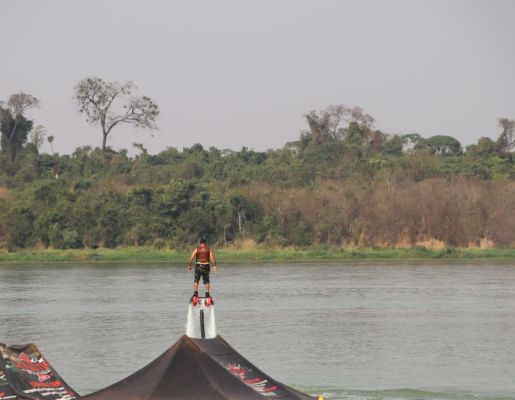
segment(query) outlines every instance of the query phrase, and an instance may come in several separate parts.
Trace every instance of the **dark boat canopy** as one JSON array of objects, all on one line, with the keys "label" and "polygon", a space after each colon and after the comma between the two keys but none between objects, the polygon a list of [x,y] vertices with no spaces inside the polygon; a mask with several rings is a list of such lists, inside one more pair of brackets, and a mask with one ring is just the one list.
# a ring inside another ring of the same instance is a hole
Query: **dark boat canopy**
[{"label": "dark boat canopy", "polygon": [[[210,339],[194,339],[184,335],[171,347],[152,362],[128,377],[106,388],[81,398],[89,400],[224,400],[292,399],[311,400],[314,398],[275,381],[254,366],[234,349],[220,336]],[[37,375],[28,373],[25,367],[35,368],[21,363],[16,369],[4,369],[5,375],[0,373],[0,393],[0,400],[25,399],[72,400],[79,397],[60,377],[44,359],[33,344],[26,348],[1,347],[2,355],[2,367],[6,364],[12,364],[11,358],[34,355],[33,360],[39,359],[40,369],[46,371],[55,386],[53,395],[49,390],[43,392],[31,390],[38,380]]]},{"label": "dark boat canopy", "polygon": [[279,383],[271,378],[255,367],[229,345],[220,335],[213,339],[193,339],[184,335],[168,350],[152,362],[134,374],[111,386],[83,398],[90,400],[130,400],[139,399],[152,400],[201,399],[206,400],[245,399],[249,400],[266,398],[273,399],[311,399],[313,398]]}]

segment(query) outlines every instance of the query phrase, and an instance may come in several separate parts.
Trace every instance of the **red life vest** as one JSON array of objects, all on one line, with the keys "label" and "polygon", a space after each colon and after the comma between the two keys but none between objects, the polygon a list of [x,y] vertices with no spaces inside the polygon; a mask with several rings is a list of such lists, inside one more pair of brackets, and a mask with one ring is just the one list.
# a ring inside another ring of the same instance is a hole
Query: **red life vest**
[{"label": "red life vest", "polygon": [[203,264],[211,262],[210,261],[210,250],[208,246],[204,244],[202,244],[197,247],[196,261],[199,263],[203,263]]}]

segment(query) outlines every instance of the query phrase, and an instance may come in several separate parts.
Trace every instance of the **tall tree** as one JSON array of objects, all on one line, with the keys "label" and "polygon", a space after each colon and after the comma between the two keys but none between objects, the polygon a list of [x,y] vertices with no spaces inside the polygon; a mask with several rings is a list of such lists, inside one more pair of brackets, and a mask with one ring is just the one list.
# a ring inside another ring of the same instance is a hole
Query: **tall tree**
[{"label": "tall tree", "polygon": [[491,139],[487,137],[483,137],[478,140],[476,151],[477,150],[477,155],[484,157],[488,157],[492,155],[496,152],[497,148],[496,143]]},{"label": "tall tree", "polygon": [[309,132],[305,132],[306,135],[310,136],[314,144],[318,145],[333,140],[337,140],[345,138],[348,134],[348,128],[342,125],[344,122],[349,125],[353,123],[360,128],[362,132],[369,131],[374,122],[374,118],[367,114],[359,107],[355,107],[349,108],[342,104],[337,105],[329,105],[326,109],[319,111],[310,111],[305,117],[310,128]]},{"label": "tall tree", "polygon": [[29,109],[39,106],[40,103],[38,99],[32,95],[21,92],[10,96],[7,103],[0,105],[0,124],[2,152],[6,165],[10,168],[13,164],[23,145],[27,140],[28,134],[32,128],[33,122],[25,118],[24,113]]},{"label": "tall tree", "polygon": [[436,155],[457,155],[462,154],[462,147],[460,142],[454,138],[450,136],[442,135],[435,135],[423,140],[419,141],[415,147],[415,149],[422,149],[429,150],[430,153]]},{"label": "tall tree", "polygon": [[49,135],[47,139],[51,147],[52,156],[53,154],[54,156],[53,144],[54,140],[54,136],[53,135]]},{"label": "tall tree", "polygon": [[30,141],[38,151],[38,153],[40,149],[44,142],[44,140],[46,136],[46,131],[45,127],[41,125],[37,125],[30,133]]},{"label": "tall tree", "polygon": [[511,120],[506,118],[499,118],[499,126],[501,127],[502,131],[497,141],[498,148],[500,155],[504,155],[510,152],[515,146],[515,120]]},{"label": "tall tree", "polygon": [[103,138],[102,143],[102,153],[105,158],[106,144],[107,138],[113,128],[122,123],[128,124],[141,128],[155,129],[155,119],[159,114],[159,108],[148,96],[131,97],[132,91],[137,88],[134,83],[130,82],[123,84],[116,82],[106,82],[100,78],[94,77],[90,77],[80,81],[75,88],[75,95],[74,97],[77,102],[80,113],[85,115],[88,122],[92,124],[100,124]]},{"label": "tall tree", "polygon": [[403,143],[403,152],[408,152],[414,149],[415,148],[424,140],[420,134],[416,133],[412,133],[410,134],[405,134],[401,136]]}]

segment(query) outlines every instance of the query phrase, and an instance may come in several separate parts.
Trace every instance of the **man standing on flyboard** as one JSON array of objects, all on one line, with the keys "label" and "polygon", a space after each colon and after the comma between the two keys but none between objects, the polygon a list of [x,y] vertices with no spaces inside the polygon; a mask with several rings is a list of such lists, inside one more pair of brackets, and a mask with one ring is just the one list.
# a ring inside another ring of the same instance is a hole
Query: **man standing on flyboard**
[{"label": "man standing on flyboard", "polygon": [[199,246],[194,249],[188,261],[188,270],[192,270],[192,263],[195,258],[195,273],[193,287],[194,292],[190,301],[194,305],[196,305],[198,301],[198,288],[200,277],[202,276],[205,289],[205,304],[209,306],[214,303],[210,294],[210,281],[209,277],[210,271],[210,265],[212,262],[213,268],[213,272],[217,272],[216,261],[213,251],[209,248],[205,239],[201,239]]}]

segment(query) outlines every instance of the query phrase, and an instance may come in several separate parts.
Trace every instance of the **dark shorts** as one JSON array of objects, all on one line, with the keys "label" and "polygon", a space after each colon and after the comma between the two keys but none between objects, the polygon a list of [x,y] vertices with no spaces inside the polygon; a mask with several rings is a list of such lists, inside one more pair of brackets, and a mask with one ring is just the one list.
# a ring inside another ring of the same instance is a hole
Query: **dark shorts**
[{"label": "dark shorts", "polygon": [[208,264],[203,265],[197,264],[195,266],[195,273],[194,282],[198,283],[200,279],[201,275],[202,276],[204,285],[205,284],[209,284],[210,265]]}]

